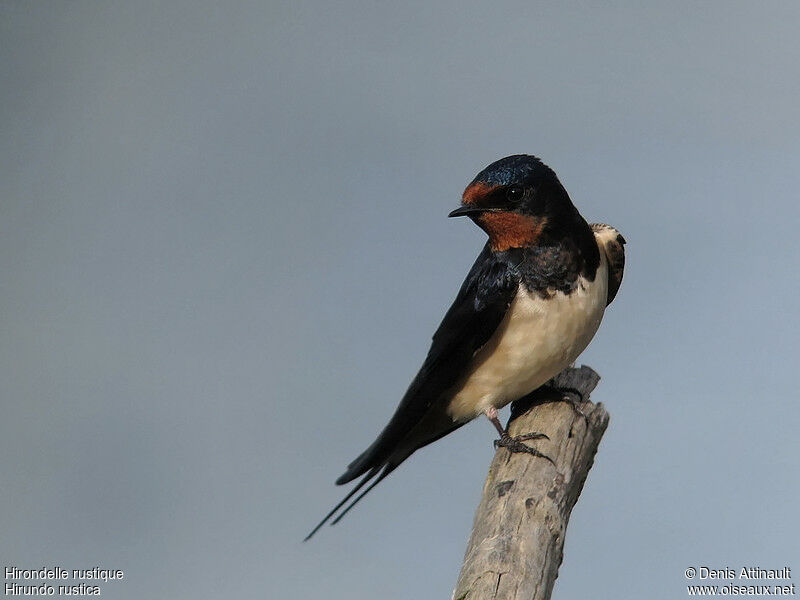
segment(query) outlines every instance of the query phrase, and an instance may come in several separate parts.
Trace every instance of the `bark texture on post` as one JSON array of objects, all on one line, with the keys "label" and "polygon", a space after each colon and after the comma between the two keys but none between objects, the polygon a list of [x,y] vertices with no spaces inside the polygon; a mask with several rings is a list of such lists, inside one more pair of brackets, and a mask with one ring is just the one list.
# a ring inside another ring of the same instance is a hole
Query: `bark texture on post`
[{"label": "bark texture on post", "polygon": [[[545,433],[550,438],[526,442],[553,460],[554,465],[545,459],[527,454],[511,454],[506,448],[498,448],[490,468],[476,516],[461,572],[453,596],[453,600],[549,600],[562,561],[564,538],[570,514],[580,494],[601,438],[609,422],[609,416],[601,404],[595,405],[587,400],[600,377],[588,366],[565,370],[550,382],[551,388],[541,388],[513,405],[509,431],[512,436],[533,432]],[[584,419],[569,402],[559,401],[571,390],[579,391],[584,401],[580,406]]]}]

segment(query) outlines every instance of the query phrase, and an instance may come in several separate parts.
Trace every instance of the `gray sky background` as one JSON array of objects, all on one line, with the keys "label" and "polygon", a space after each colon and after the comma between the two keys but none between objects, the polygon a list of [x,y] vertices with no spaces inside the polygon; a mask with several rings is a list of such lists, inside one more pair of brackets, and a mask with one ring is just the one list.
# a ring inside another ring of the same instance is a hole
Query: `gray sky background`
[{"label": "gray sky background", "polygon": [[424,357],[431,336],[485,239],[470,222],[445,219],[478,169],[504,155],[533,152],[554,168],[586,219],[613,223],[629,241],[625,281],[583,361],[604,376],[593,398],[606,404],[613,418],[570,524],[555,598],[682,598],[687,566],[800,568],[798,413],[800,114],[800,6],[795,2],[624,3],[458,2],[5,2],[0,3],[0,381],[0,560],[5,567],[123,568],[126,581],[103,586],[104,598],[448,598],[456,578],[492,450],[493,428],[477,421],[412,457],[340,525],[301,545],[304,534],[345,492],[332,482],[383,426]]}]

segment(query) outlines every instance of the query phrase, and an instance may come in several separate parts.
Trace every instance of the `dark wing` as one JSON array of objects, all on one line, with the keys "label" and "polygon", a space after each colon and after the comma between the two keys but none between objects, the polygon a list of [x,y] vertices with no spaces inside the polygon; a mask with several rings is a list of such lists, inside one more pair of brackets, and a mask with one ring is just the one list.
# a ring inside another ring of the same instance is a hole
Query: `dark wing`
[{"label": "dark wing", "polygon": [[347,471],[337,479],[336,484],[343,484],[365,475],[358,484],[323,520],[306,539],[310,537],[370,479],[379,476],[364,492],[332,522],[337,523],[362,497],[417,449],[440,438],[463,424],[453,422],[445,412],[447,400],[446,394],[469,369],[472,357],[490,338],[501,322],[516,293],[519,283],[518,271],[506,255],[492,253],[487,244],[476,260],[453,303],[433,337],[432,345],[420,370],[406,392],[389,422],[374,442],[348,466]]},{"label": "dark wing", "polygon": [[614,228],[605,224],[595,223],[590,225],[601,250],[605,253],[609,270],[607,305],[611,303],[616,295],[620,287],[623,275],[625,261],[624,246],[626,242],[623,236]]}]

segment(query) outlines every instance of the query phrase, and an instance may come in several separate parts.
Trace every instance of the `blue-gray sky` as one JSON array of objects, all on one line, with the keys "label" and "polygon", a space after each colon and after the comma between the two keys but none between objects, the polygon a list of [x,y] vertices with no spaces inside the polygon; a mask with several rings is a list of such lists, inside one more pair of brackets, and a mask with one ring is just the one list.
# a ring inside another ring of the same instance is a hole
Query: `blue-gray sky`
[{"label": "blue-gray sky", "polygon": [[123,568],[126,580],[102,588],[108,598],[449,598],[492,452],[493,428],[476,421],[414,456],[340,524],[302,545],[299,540],[344,492],[332,482],[383,426],[425,355],[429,339],[485,239],[470,222],[445,219],[478,169],[507,154],[534,153],[554,168],[584,216],[616,225],[629,241],[625,281],[595,340],[581,358],[604,376],[593,398],[605,403],[613,417],[568,530],[564,561],[553,598],[616,597],[671,599],[684,596],[685,567],[799,566],[797,392],[800,147],[800,5],[794,2],[547,3],[539,2],[0,2],[0,379],[3,383],[0,429],[0,559],[5,567]]}]

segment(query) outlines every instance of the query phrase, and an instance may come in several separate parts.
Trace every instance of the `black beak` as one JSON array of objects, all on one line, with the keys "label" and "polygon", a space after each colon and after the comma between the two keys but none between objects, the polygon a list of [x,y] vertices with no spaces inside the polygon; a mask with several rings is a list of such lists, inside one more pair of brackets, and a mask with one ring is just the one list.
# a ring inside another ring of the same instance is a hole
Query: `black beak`
[{"label": "black beak", "polygon": [[449,217],[471,216],[485,212],[490,209],[474,206],[466,205],[458,208],[452,211],[448,216]]}]

